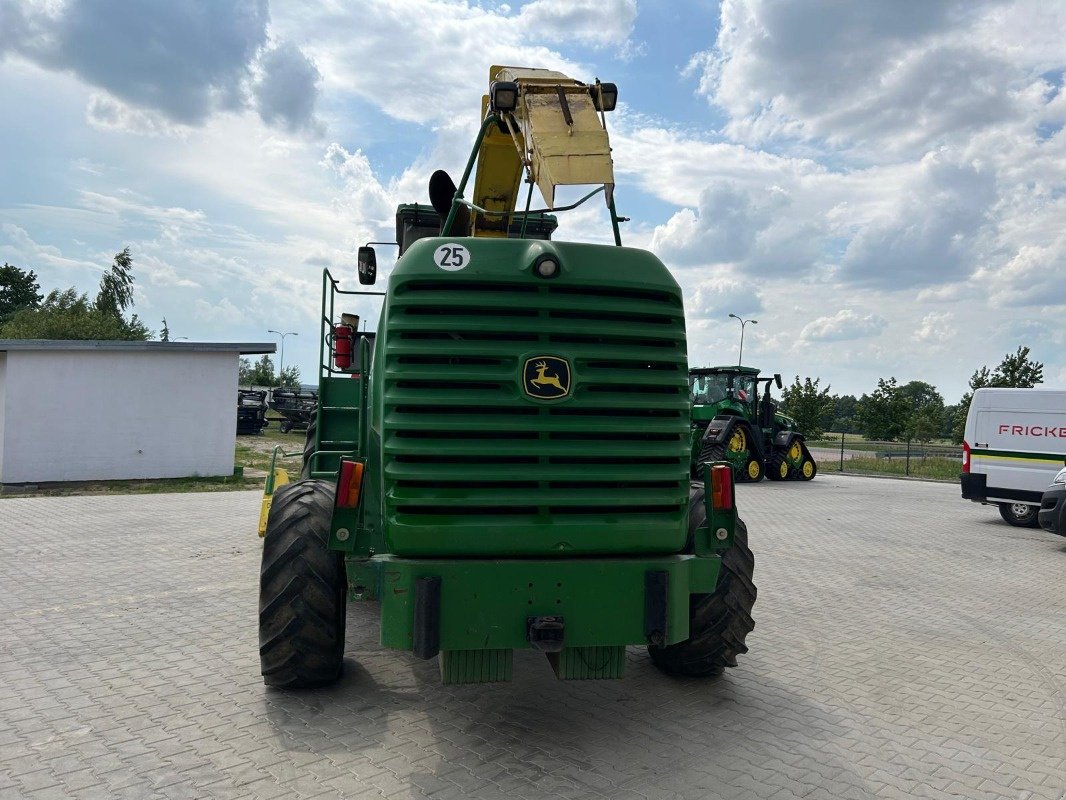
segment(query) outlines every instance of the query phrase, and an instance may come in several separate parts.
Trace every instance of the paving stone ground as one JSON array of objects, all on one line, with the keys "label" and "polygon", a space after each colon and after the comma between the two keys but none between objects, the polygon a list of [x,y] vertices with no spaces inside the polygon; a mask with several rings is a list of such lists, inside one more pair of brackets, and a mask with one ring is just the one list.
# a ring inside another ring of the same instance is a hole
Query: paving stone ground
[{"label": "paving stone ground", "polygon": [[558,683],[542,655],[519,654],[513,684],[443,688],[435,664],[378,646],[376,606],[350,605],[345,678],[329,689],[293,694],[264,689],[258,672],[256,616],[259,541],[254,534],[260,497],[255,493],[0,499],[0,797],[157,798],[659,798],[1064,798],[1066,779],[1066,539],[1004,525],[994,509],[961,501],[954,486],[823,474],[811,483],[740,486],[739,503],[749,526],[759,591],[749,655],[718,681],[671,679],[655,671],[642,649],[631,648],[624,680]]}]

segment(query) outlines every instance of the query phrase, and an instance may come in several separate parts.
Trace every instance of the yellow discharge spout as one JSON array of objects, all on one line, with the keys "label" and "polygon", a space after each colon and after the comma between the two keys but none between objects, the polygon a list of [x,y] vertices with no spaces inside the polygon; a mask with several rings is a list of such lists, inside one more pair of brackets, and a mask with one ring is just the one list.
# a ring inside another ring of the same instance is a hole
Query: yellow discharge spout
[{"label": "yellow discharge spout", "polygon": [[[590,87],[555,71],[494,65],[490,70],[490,81],[511,81],[519,85],[519,102],[513,113],[505,114],[504,127],[493,125],[484,138],[479,154],[472,201],[478,206],[502,214],[496,217],[477,213],[474,226],[476,235],[506,236],[508,218],[501,215],[515,210],[523,168],[526,164],[548,207],[554,208],[556,187],[566,185],[604,185],[608,201],[613,193],[614,179],[608,134],[593,103]],[[483,99],[483,116],[488,113],[488,97]]]}]

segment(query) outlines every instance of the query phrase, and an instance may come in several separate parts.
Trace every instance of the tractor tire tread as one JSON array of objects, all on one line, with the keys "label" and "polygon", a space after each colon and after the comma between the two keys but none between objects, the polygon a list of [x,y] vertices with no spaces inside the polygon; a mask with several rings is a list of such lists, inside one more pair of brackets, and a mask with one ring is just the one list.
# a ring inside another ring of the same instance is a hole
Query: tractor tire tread
[{"label": "tractor tire tread", "polygon": [[281,688],[305,688],[330,683],[340,676],[343,656],[347,583],[342,553],[328,549],[334,487],[326,481],[302,480],[281,486],[275,493],[267,523],[260,576],[259,631],[261,670],[266,685]]},{"label": "tractor tire tread", "polygon": [[[649,646],[650,659],[659,669],[670,674],[693,676],[713,676],[737,664],[737,656],[747,652],[746,637],[755,627],[751,612],[757,597],[757,589],[753,581],[754,556],[747,544],[747,528],[738,518],[732,547],[723,554],[715,592],[708,594],[692,595],[690,599],[690,639],[662,647]],[[706,519],[702,510],[702,488],[694,483],[690,495],[690,550],[695,529]]]},{"label": "tractor tire tread", "polygon": [[[802,453],[801,462],[801,466],[793,471],[792,480],[803,481],[805,482],[813,480],[817,475],[818,469],[816,461],[805,444],[801,442]],[[810,477],[806,477],[803,472],[803,464],[809,461],[812,466],[812,473]]]},{"label": "tractor tire tread", "polygon": [[306,430],[304,446],[302,456],[301,477],[306,478],[310,478],[310,468],[312,456],[317,447],[317,413],[311,417],[311,419]]},{"label": "tractor tire tread", "polygon": [[767,477],[771,480],[776,481],[782,481],[787,480],[792,477],[792,472],[791,468],[787,469],[785,478],[781,476],[781,465],[787,465],[787,459],[784,453],[778,452],[772,455],[767,473]]}]

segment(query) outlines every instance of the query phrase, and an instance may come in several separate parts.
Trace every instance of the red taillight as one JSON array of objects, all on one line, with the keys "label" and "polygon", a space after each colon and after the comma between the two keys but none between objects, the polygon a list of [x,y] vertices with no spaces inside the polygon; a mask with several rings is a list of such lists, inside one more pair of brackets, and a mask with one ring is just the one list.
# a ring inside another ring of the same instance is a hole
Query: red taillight
[{"label": "red taillight", "polygon": [[965,474],[970,472],[970,445],[965,441],[963,442],[962,471]]},{"label": "red taillight", "polygon": [[337,489],[336,507],[341,508],[354,508],[358,506],[361,493],[361,487],[364,471],[364,464],[358,461],[342,460],[340,467],[340,472]]},{"label": "red taillight", "polygon": [[352,327],[345,325],[335,325],[332,332],[334,355],[334,364],[336,369],[347,369],[351,366],[352,346]]},{"label": "red taillight", "polygon": [[711,481],[712,509],[727,511],[733,509],[733,475],[731,466],[721,464],[711,466]]}]

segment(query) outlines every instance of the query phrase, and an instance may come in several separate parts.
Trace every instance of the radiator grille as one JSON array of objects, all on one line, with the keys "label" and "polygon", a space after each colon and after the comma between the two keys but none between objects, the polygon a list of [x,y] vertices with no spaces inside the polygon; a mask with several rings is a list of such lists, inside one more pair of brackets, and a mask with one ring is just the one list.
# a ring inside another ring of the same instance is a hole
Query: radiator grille
[{"label": "radiator grille", "polygon": [[[382,434],[387,512],[394,527],[483,525],[487,536],[506,538],[506,530],[531,526],[588,526],[596,517],[631,526],[666,524],[674,538],[688,499],[689,409],[683,306],[678,294],[661,290],[563,285],[548,281],[480,281],[455,277],[447,280],[411,279],[393,287],[387,309]],[[560,356],[569,360],[574,375],[569,399],[540,403],[525,397],[521,384],[524,359],[540,355]]]}]

